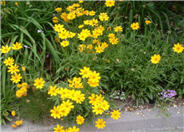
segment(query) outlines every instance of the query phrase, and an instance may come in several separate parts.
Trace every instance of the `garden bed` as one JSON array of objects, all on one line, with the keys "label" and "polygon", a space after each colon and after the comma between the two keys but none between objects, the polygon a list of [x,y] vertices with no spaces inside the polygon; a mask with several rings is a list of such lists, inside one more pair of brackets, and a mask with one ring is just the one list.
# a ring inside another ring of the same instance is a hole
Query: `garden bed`
[{"label": "garden bed", "polygon": [[23,1],[17,2],[5,1],[1,1],[1,25],[2,29],[1,42],[1,95],[1,125],[11,121],[14,129],[22,125],[24,119],[37,122],[41,119],[47,122],[59,121],[57,126],[54,127],[54,132],[66,131],[73,132],[78,132],[81,125],[86,124],[91,124],[98,129],[104,129],[108,123],[106,123],[105,118],[110,117],[115,121],[121,118],[121,112],[125,112],[129,111],[133,112],[145,109],[158,107],[165,111],[171,104],[175,107],[182,107],[183,103],[184,89],[184,57],[183,53],[184,49],[183,43],[184,33],[184,9],[183,2],[169,2],[115,1],[111,0],[101,1],[83,1],[58,1],[54,2],[50,1]]}]

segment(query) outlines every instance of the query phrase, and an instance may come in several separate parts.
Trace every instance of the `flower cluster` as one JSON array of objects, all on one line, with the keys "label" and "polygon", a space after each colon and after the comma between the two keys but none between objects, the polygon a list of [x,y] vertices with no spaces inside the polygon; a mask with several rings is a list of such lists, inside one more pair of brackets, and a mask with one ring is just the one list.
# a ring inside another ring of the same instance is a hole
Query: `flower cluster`
[{"label": "flower cluster", "polygon": [[[22,77],[20,73],[18,72],[20,72],[19,67],[18,65],[14,63],[14,59],[11,57],[9,57],[2,62],[8,67],[8,71],[11,75],[11,79],[10,80],[14,83],[19,83],[21,81]],[[0,50],[2,54],[3,53],[8,53],[11,49],[16,50],[18,50],[22,48],[22,44],[17,42],[16,43],[9,47],[8,45],[4,46],[2,46]]]},{"label": "flower cluster", "polygon": [[16,92],[16,96],[17,98],[21,98],[23,96],[27,96],[27,90],[29,87],[27,83],[25,81],[24,83],[18,84],[17,85],[18,89],[19,88]]},{"label": "flower cluster", "polygon": [[162,93],[161,91],[161,96],[162,94],[163,98],[171,98],[177,95],[176,91],[174,90],[169,90],[165,91],[165,89]]},{"label": "flower cluster", "polygon": [[110,107],[107,101],[103,99],[105,98],[100,94],[100,95],[91,94],[93,95],[89,96],[89,102],[92,106],[93,112],[94,113],[97,115],[102,115],[105,111],[109,110],[109,106]]},{"label": "flower cluster", "polygon": [[[78,49],[80,53],[81,52],[87,51],[87,53],[99,53],[97,54],[103,53],[106,48],[110,45],[106,42],[106,38],[109,38],[109,44],[110,42],[113,46],[114,45],[118,44],[118,37],[116,37],[115,33],[118,34],[118,32],[122,32],[123,31],[121,26],[118,26],[114,27],[114,33],[110,33],[108,29],[112,27],[106,27],[108,26],[107,22],[109,21],[110,17],[109,17],[107,12],[103,12],[98,14],[97,15],[95,11],[88,11],[81,7],[81,2],[77,3],[75,3],[71,5],[69,5],[66,9],[67,12],[63,12],[61,15],[61,19],[65,21],[66,22],[70,22],[78,17],[85,16],[81,18],[83,22],[78,25],[78,29],[74,32],[70,32],[66,30],[62,24],[59,24],[58,17],[53,17],[53,22],[58,24],[55,24],[54,29],[57,33],[58,37],[60,40],[57,39],[57,43],[59,41],[62,47],[66,47],[69,46],[70,41],[65,39],[72,38],[76,37],[79,41]],[[107,0],[105,3],[106,7],[111,7],[115,5],[115,1],[113,0]],[[60,8],[56,8],[55,11],[59,14],[60,14],[62,9]],[[105,33],[105,29],[107,29],[107,33]],[[114,34],[112,35],[109,37],[109,34]],[[77,28],[73,28],[74,31]],[[72,34],[72,36],[69,35]],[[93,18],[90,17],[92,16]]]},{"label": "flower cluster", "polygon": [[7,46],[2,46],[0,50],[2,54],[3,53],[8,53],[10,51],[12,50],[10,49],[14,50],[18,50],[22,48],[23,48],[21,43],[17,42],[11,46],[5,45]]},{"label": "flower cluster", "polygon": [[[83,66],[85,67],[81,68],[79,73],[82,77],[73,77],[73,79],[72,80],[68,80],[68,86],[64,88],[60,87],[55,86],[57,85],[52,86],[48,89],[48,93],[51,97],[60,99],[61,101],[62,102],[57,105],[56,105],[50,110],[51,114],[51,116],[55,119],[64,119],[71,115],[71,111],[78,111],[79,104],[80,105],[87,104],[91,107],[91,111],[94,115],[98,116],[102,116],[104,114],[108,113],[110,106],[108,102],[102,94],[96,94],[100,92],[99,91],[97,87],[98,85],[99,87],[100,79],[100,74],[95,71],[90,70],[90,69],[91,68]],[[75,126],[67,128],[63,126],[58,125],[54,128],[54,132],[70,130],[68,129],[75,129],[77,132],[80,129]],[[75,120],[77,125],[81,125],[85,123],[85,118],[81,113],[77,113]],[[102,120],[104,119],[98,118],[96,122],[96,127],[100,129],[104,128],[105,126],[105,121]],[[115,120],[120,118],[120,114],[119,110],[115,110],[111,112],[111,117]]]},{"label": "flower cluster", "polygon": [[100,75],[100,74],[95,71],[91,71],[89,67],[85,67],[82,69],[80,69],[80,73],[78,74],[82,75],[83,78],[87,78],[88,79],[87,83],[90,85],[88,86],[95,87],[99,86],[99,82],[101,78]]},{"label": "flower cluster", "polygon": [[14,128],[18,128],[17,127],[22,125],[23,124],[23,120],[18,120],[16,121],[15,122],[15,123],[11,125],[13,129]]}]

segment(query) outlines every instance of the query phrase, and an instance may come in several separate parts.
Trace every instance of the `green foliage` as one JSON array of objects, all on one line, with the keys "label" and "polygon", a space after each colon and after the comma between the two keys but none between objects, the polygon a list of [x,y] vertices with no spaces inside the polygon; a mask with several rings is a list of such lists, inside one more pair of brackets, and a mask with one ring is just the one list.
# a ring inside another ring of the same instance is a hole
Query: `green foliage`
[{"label": "green foliage", "polygon": [[[159,93],[164,89],[171,89],[176,90],[178,95],[182,97],[184,93],[184,57],[183,53],[179,54],[173,52],[172,48],[174,43],[179,42],[183,44],[184,32],[184,8],[180,2],[117,2],[115,8],[107,8],[104,6],[104,2],[84,2],[83,7],[91,10],[95,10],[98,14],[101,12],[107,12],[110,18],[110,22],[106,24],[112,28],[116,25],[121,25],[124,29],[123,33],[118,34],[119,41],[118,45],[105,49],[105,52],[101,54],[93,54],[79,53],[77,47],[80,42],[74,39],[70,42],[73,44],[65,48],[61,47],[60,44],[55,41],[55,36],[56,34],[53,29],[52,17],[56,7],[61,7],[64,9],[73,2],[69,2],[63,1],[59,2],[31,2],[21,1],[18,6],[14,6],[14,2],[6,2],[6,6],[2,6],[1,12],[2,16],[1,25],[2,29],[1,40],[1,45],[11,45],[15,42],[20,42],[29,47],[17,52],[12,51],[6,55],[1,55],[1,62],[9,56],[12,56],[18,64],[26,66],[27,69],[23,81],[32,83],[35,78],[42,76],[49,82],[58,83],[69,79],[76,75],[83,66],[87,66],[94,70],[98,71],[102,77],[100,84],[107,95],[111,95],[116,91],[124,93],[125,98],[130,97],[138,103],[148,103],[154,98],[159,99]],[[15,93],[16,89],[15,85],[10,82],[10,77],[5,66],[1,64],[1,123],[3,123],[7,120],[11,120],[9,117],[9,112],[19,106],[15,97]],[[29,97],[24,97],[20,102],[20,110],[23,116],[36,120],[45,114],[48,115],[49,109],[53,104],[49,102],[49,106],[46,106],[48,100],[44,101],[47,96],[40,93],[32,94],[34,93],[28,93]],[[78,25],[82,23],[82,20],[75,20],[71,23],[67,23],[62,20],[59,21],[71,31],[77,30]],[[160,63],[155,65],[150,62],[151,55],[158,53],[162,56]],[[134,31],[129,27],[133,22],[139,22],[141,26],[140,30]],[[151,20],[153,24],[147,25],[144,24],[145,19]],[[38,30],[44,31],[38,34]],[[30,102],[26,104],[26,100],[30,100]],[[42,105],[43,107],[39,109]]]}]

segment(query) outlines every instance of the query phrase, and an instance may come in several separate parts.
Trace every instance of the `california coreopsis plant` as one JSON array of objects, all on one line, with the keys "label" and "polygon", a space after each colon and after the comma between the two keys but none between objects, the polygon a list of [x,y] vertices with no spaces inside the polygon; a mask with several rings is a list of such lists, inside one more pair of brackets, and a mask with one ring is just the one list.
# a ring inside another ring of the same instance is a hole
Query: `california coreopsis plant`
[{"label": "california coreopsis plant", "polygon": [[[2,1],[2,44],[1,48],[2,60],[2,92],[4,104],[18,104],[16,103],[7,103],[9,99],[14,101],[15,96],[18,101],[23,100],[26,109],[30,115],[36,113],[37,120],[44,109],[54,118],[69,122],[78,123],[77,127],[66,128],[69,126],[62,126],[58,125],[55,129],[55,131],[69,130],[78,131],[78,125],[85,123],[90,119],[94,117],[95,126],[102,129],[106,124],[104,119],[95,119],[97,113],[101,113],[92,109],[99,108],[95,105],[90,104],[85,105],[84,102],[89,103],[89,98],[104,98],[104,102],[108,101],[108,95],[112,95],[116,92],[116,98],[122,99],[130,98],[136,101],[138,106],[138,104],[148,102],[155,98],[159,99],[162,89],[170,89],[175,90],[177,95],[180,97],[184,94],[183,84],[184,74],[183,41],[181,15],[177,14],[177,18],[172,16],[178,12],[182,12],[183,10],[173,12],[171,8],[166,9],[167,7],[176,6],[171,3],[166,6],[161,6],[165,3],[143,2],[95,1],[63,2],[47,2],[47,5],[43,2],[8,2]],[[79,71],[83,67],[84,72],[93,70],[93,78],[99,73],[98,79],[91,79],[87,76],[83,76]],[[46,97],[34,96],[49,93],[49,98],[55,103],[50,106],[47,104],[49,100],[45,101]],[[67,92],[80,96],[80,99],[63,96]],[[4,107],[5,111],[2,115],[7,116],[14,108],[8,107]],[[111,116],[114,119],[119,116],[115,109]],[[55,114],[53,113],[61,110],[66,111],[65,114]],[[59,109],[63,105],[68,105],[70,109]],[[92,95],[85,94],[85,88],[90,91]],[[163,7],[162,13],[156,11],[159,7]],[[117,97],[117,95],[123,95],[123,98]],[[173,25],[172,20],[176,20]],[[12,127],[16,127],[14,122]],[[76,111],[79,107],[80,112]],[[11,99],[7,94],[11,95]],[[55,108],[51,106],[55,104]],[[43,106],[47,106],[48,110]]]},{"label": "california coreopsis plant", "polygon": [[[48,94],[50,95],[52,99],[56,101],[57,99],[56,105],[50,110],[51,114],[51,116],[55,119],[62,119],[61,123],[62,122],[69,120],[74,124],[81,125],[87,120],[92,119],[99,118],[97,122],[96,123],[96,127],[100,129],[104,128],[105,126],[105,121],[102,120],[104,119],[100,119],[101,116],[101,118],[108,113],[109,113],[110,105],[103,95],[102,94],[99,88],[100,80],[101,79],[100,74],[95,71],[91,71],[89,67],[85,67],[82,69],[80,69],[80,77],[73,77],[73,79],[72,80],[68,80],[68,85],[65,87],[60,87],[55,85],[50,87],[48,90]],[[65,130],[76,129],[78,132],[79,128],[76,127],[78,126],[69,127],[57,125],[57,127],[53,129],[57,132],[60,129]],[[112,119],[116,119],[120,118],[120,114],[119,110],[117,110],[112,112]]]}]

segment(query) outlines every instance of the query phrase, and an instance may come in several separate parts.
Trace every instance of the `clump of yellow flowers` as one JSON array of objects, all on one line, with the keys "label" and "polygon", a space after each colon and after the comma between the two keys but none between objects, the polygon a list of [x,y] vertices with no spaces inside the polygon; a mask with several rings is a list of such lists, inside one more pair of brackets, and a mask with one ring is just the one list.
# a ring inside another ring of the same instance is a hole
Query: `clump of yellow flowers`
[{"label": "clump of yellow flowers", "polygon": [[[84,67],[80,69],[79,75],[81,76],[77,77],[73,77],[73,79],[69,79],[68,81],[68,85],[64,87],[59,87],[56,85],[51,85],[49,89],[48,88],[48,93],[55,101],[55,99],[60,100],[50,111],[51,115],[54,119],[61,119],[62,121],[66,118],[70,116],[71,116],[75,119],[75,123],[78,125],[81,125],[85,123],[85,118],[86,116],[81,113],[80,114],[80,110],[84,109],[83,105],[85,104],[86,107],[91,110],[91,113],[98,117],[99,116],[103,117],[102,116],[110,111],[110,104],[100,92],[99,88],[98,87],[100,82],[101,76],[100,78],[100,73],[93,71],[88,67],[84,66]],[[76,126],[69,127],[61,126],[59,124],[54,128],[54,132],[65,131],[77,131],[81,130]],[[105,123],[106,123],[102,118],[98,118],[95,125],[98,129],[102,129],[106,126]],[[120,112],[119,110],[115,110],[111,112],[111,117],[115,120],[119,119],[120,117]],[[73,117],[74,115],[73,114],[75,113],[75,117]]]},{"label": "clump of yellow flowers", "polygon": [[[53,17],[53,23],[55,23],[54,27],[53,27],[58,36],[55,36],[61,40],[56,41],[60,43],[61,47],[65,48],[71,45],[74,45],[69,41],[73,39],[78,39],[78,43],[74,43],[78,45],[78,51],[80,52],[91,53],[95,53],[99,54],[104,52],[106,48],[110,47],[110,44],[114,45],[118,44],[119,41],[117,35],[121,32],[123,31],[123,27],[119,26],[114,27],[114,31],[111,32],[107,29],[109,28],[107,23],[110,19],[110,18],[107,12],[102,12],[98,14],[94,11],[85,10],[81,4],[84,2],[78,2],[80,3],[75,3],[71,5],[70,5],[65,9],[56,8],[55,11],[57,12],[57,16],[61,16],[61,23],[59,23],[59,17]],[[72,28],[72,27],[68,30],[66,30],[66,29],[62,23],[64,22],[62,21],[69,23],[69,24],[76,19],[79,20],[81,17],[80,22],[82,19],[82,23],[79,23],[78,28]],[[113,0],[106,0],[105,3],[106,7],[111,7],[115,5],[115,1]],[[107,43],[106,39],[107,40],[106,38],[110,39]],[[109,38],[109,34],[114,34],[110,36]],[[74,31],[69,31],[69,30],[73,30]]]}]

